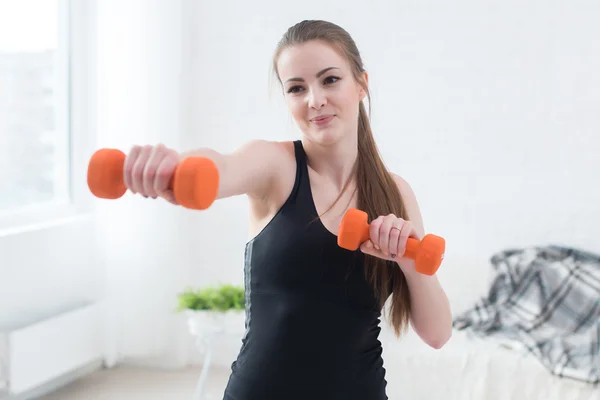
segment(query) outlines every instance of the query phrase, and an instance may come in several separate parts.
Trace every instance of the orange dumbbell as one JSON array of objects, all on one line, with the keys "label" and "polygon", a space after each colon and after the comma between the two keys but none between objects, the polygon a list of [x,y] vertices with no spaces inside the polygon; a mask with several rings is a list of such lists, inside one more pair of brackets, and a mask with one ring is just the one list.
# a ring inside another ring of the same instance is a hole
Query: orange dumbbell
[{"label": "orange dumbbell", "polygon": [[[405,252],[402,256],[415,260],[415,263],[417,272],[427,275],[434,275],[438,269],[444,257],[445,249],[445,240],[441,237],[432,234],[428,234],[420,241],[413,238],[408,238]],[[370,235],[369,231],[368,214],[357,209],[350,209],[344,216],[340,225],[338,233],[338,245],[345,249],[354,251],[363,243],[368,240]]]},{"label": "orange dumbbell", "polygon": [[[176,201],[184,207],[192,209],[203,210],[211,206],[217,196],[219,184],[219,174],[217,166],[212,160],[202,157],[190,157],[183,160],[177,167],[168,187],[173,190]],[[123,196],[127,189],[124,182],[124,165],[126,157],[125,153],[117,149],[102,149],[95,152],[91,158],[88,166],[87,177],[88,186],[93,195],[99,198],[108,199],[117,199]]]}]

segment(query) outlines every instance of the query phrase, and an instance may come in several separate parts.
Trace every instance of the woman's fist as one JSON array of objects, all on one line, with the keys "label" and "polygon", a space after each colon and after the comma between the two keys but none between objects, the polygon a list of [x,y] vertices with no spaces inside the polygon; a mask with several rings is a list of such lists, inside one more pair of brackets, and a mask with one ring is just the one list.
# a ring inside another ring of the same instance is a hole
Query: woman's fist
[{"label": "woman's fist", "polygon": [[160,144],[155,146],[134,146],[127,155],[124,166],[124,181],[127,188],[134,194],[138,193],[145,197],[155,198],[160,197],[174,204],[178,204],[170,187],[170,183],[177,167],[180,161],[180,157],[179,153]]},{"label": "woman's fist", "polygon": [[412,222],[396,217],[393,213],[386,216],[379,216],[370,223],[369,239],[361,245],[361,249],[364,253],[378,257],[387,260],[400,262],[405,252],[408,238],[410,237],[421,240]]}]

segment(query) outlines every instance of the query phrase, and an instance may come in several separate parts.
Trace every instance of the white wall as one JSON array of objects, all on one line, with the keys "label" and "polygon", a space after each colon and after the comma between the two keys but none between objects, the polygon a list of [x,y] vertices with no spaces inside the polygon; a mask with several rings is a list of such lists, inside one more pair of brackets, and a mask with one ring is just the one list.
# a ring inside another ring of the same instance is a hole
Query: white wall
[{"label": "white wall", "polygon": [[[280,2],[265,0],[235,5],[198,2],[195,6],[195,28],[192,63],[195,71],[192,139],[197,146],[211,146],[225,152],[252,138],[284,140],[298,137],[276,88],[269,98],[270,61],[275,45],[287,27],[303,19],[326,19],[340,24],[353,35],[362,52],[370,77],[373,98],[373,123],[378,142],[389,168],[408,179],[420,202],[427,231],[442,235],[447,239],[447,258],[440,275],[456,310],[468,306],[477,292],[465,290],[471,282],[482,291],[489,269],[488,258],[495,252],[509,247],[554,243],[576,246],[599,252],[600,188],[597,184],[600,119],[600,55],[596,41],[600,34],[597,18],[600,8],[596,3],[580,0],[567,3],[469,1],[455,2],[375,2],[367,7],[361,2],[306,0],[300,5],[282,8]],[[211,222],[197,225],[194,236],[202,243],[195,255],[198,267],[193,278],[200,285],[208,281],[242,281],[243,246],[247,237],[245,199],[231,199],[218,203],[202,217]]]}]

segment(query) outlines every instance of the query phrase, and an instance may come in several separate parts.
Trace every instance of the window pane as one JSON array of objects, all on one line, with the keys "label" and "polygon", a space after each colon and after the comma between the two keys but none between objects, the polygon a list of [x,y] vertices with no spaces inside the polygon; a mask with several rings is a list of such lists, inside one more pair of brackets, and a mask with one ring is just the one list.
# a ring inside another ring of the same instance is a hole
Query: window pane
[{"label": "window pane", "polygon": [[59,0],[0,0],[0,214],[20,208],[69,201],[69,120],[68,39],[66,3]]}]

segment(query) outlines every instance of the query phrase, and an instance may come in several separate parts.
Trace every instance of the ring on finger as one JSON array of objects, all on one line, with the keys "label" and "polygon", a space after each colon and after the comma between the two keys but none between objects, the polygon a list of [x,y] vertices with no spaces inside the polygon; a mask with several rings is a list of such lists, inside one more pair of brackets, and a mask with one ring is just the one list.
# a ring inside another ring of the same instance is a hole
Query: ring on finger
[{"label": "ring on finger", "polygon": [[[393,226],[392,225],[391,230],[395,230],[394,229],[398,231],[400,235],[401,231],[401,229],[395,226]],[[393,252],[391,255],[392,258],[395,258],[396,256],[395,252],[394,254]]]}]

